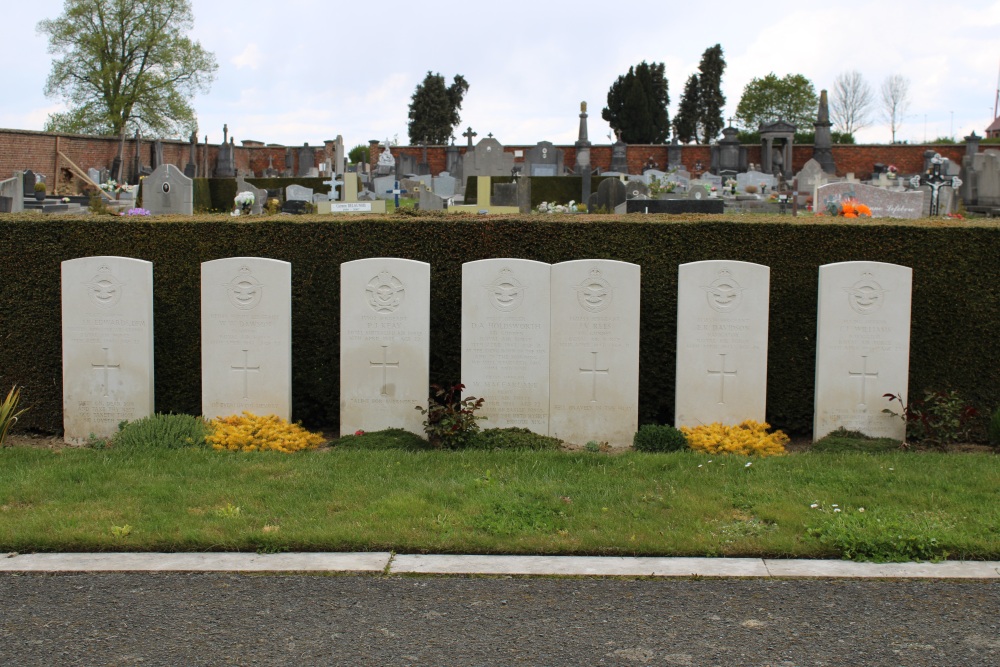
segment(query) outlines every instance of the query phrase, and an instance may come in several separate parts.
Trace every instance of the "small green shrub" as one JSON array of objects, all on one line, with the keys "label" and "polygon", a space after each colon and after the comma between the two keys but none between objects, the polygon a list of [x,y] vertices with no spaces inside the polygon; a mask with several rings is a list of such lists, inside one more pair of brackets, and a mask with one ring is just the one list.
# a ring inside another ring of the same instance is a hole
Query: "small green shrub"
[{"label": "small green shrub", "polygon": [[111,446],[115,448],[165,448],[201,447],[206,446],[207,425],[202,418],[181,414],[162,414],[158,413],[135,421],[123,422],[111,440]]},{"label": "small green shrub", "polygon": [[893,451],[899,449],[901,443],[890,438],[872,438],[860,432],[847,430],[841,427],[813,443],[811,451],[821,453],[858,452],[867,452],[872,453]]},{"label": "small green shrub", "polygon": [[344,436],[331,443],[334,447],[343,448],[373,450],[399,449],[406,450],[419,450],[428,448],[428,442],[419,436],[403,429],[391,428],[379,431],[369,432],[360,431],[353,435]]},{"label": "small green shrub", "polygon": [[678,451],[687,448],[687,438],[682,432],[672,426],[664,425],[647,424],[640,427],[633,439],[633,446],[637,451],[660,452]]},{"label": "small green shrub", "polygon": [[479,430],[478,420],[486,419],[484,416],[476,416],[475,411],[482,407],[485,399],[472,397],[459,398],[466,385],[457,384],[447,389],[432,384],[428,408],[416,407],[427,419],[422,423],[430,443],[433,447],[457,449],[467,447],[471,439]]},{"label": "small green shrub", "polygon": [[907,423],[907,437],[923,443],[943,448],[949,444],[970,441],[972,429],[979,412],[972,406],[966,403],[954,389],[944,391],[927,391],[923,400],[911,400],[909,405],[903,406],[901,397],[890,393],[883,396],[891,402],[895,401],[900,403],[902,409],[900,413],[884,408],[882,412],[898,416]]},{"label": "small green shrub", "polygon": [[469,441],[467,447],[474,449],[527,449],[531,450],[558,449],[562,443],[560,439],[535,433],[525,428],[510,427],[486,429],[474,434]]},{"label": "small green shrub", "polygon": [[992,415],[988,425],[988,435],[989,443],[995,447],[1000,447],[1000,408],[997,408]]}]

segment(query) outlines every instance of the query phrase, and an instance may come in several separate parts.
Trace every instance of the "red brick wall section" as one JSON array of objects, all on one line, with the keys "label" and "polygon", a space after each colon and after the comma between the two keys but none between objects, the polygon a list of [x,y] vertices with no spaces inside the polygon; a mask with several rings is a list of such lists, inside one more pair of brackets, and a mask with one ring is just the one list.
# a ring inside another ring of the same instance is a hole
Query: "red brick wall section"
[{"label": "red brick wall section", "polygon": [[[43,175],[50,184],[54,181],[57,137],[60,150],[84,170],[110,168],[118,149],[118,140],[113,137],[59,134],[22,130],[0,129],[0,179],[9,177],[13,172],[28,169]],[[869,178],[875,163],[895,164],[902,173],[917,173],[923,169],[925,151],[932,150],[960,164],[965,152],[965,145],[897,145],[834,145],[832,151],[838,176],[854,173],[858,179]],[[261,175],[268,167],[270,157],[275,169],[282,173],[286,168],[295,169],[299,147],[292,147],[293,164],[285,165],[286,147],[278,145],[233,146],[237,168]],[[668,147],[664,145],[630,145],[626,151],[630,173],[640,173],[650,157],[664,170],[668,162]],[[696,165],[700,160],[703,173],[711,167],[711,147],[703,145],[682,145],[682,164],[696,176]],[[163,144],[164,161],[183,169],[188,164],[190,147],[187,141],[165,140]],[[429,146],[427,150],[430,169],[435,174],[445,170],[447,161],[446,146]],[[611,161],[611,145],[591,146],[591,164],[608,171]],[[796,145],[793,149],[793,169],[798,172],[812,156],[812,145]],[[61,160],[60,192],[76,192],[80,184]],[[125,174],[134,170],[135,141],[127,138],[124,149]],[[392,148],[393,154],[411,154],[419,164],[423,158],[423,149],[418,146],[398,146]],[[564,152],[564,165],[571,170],[576,163],[576,147],[560,146]],[[143,140],[140,159],[145,166],[151,164],[152,142]],[[760,164],[760,145],[746,146],[749,163]],[[208,166],[214,170],[218,153],[218,145],[209,145],[208,150]],[[317,167],[329,156],[323,145],[314,146]],[[533,146],[505,146],[506,152],[529,151]],[[199,142],[197,156],[200,177],[204,144]],[[377,164],[378,147],[372,150],[371,162]],[[515,164],[524,164],[523,156],[516,159]],[[984,144],[981,151],[991,147]]]}]

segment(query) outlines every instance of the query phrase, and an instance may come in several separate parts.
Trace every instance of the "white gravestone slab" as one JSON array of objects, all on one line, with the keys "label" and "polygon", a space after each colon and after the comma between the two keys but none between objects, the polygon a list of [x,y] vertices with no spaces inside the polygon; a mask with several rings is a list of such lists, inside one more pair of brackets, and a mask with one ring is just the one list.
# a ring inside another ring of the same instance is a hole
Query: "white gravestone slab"
[{"label": "white gravestone slab", "polygon": [[207,419],[250,412],[257,415],[272,415],[291,420],[291,264],[280,260],[252,257],[234,257],[205,262],[201,266],[201,323],[202,411]]},{"label": "white gravestone slab", "polygon": [[462,381],[466,386],[465,394],[486,399],[480,413],[487,417],[483,428],[521,427],[548,436],[549,423],[550,264],[519,259],[488,259],[464,264],[462,278]]},{"label": "white gravestone slab", "polygon": [[891,407],[898,410],[898,403],[890,404],[884,395],[890,393],[902,396],[907,402],[912,272],[910,268],[886,263],[858,261],[821,265],[819,275],[814,423],[814,441],[841,427],[875,437],[888,437],[900,440],[905,438],[905,425],[899,417],[882,413],[883,409]]},{"label": "white gravestone slab", "polygon": [[304,201],[311,202],[313,198],[313,190],[296,184],[293,184],[286,187],[286,201]]},{"label": "white gravestone slab", "polygon": [[550,356],[550,435],[575,444],[584,444],[591,440],[606,441],[613,447],[630,447],[638,424],[639,322],[640,318],[640,266],[633,264],[607,260],[578,260],[553,265],[551,271],[552,324]]},{"label": "white gravestone slab", "polygon": [[84,444],[91,434],[103,439],[114,435],[121,421],[140,419],[153,413],[154,403],[152,264],[146,261],[122,257],[97,256],[62,261],[62,335],[64,430],[67,444]]},{"label": "white gravestone slab", "polygon": [[730,426],[750,419],[765,422],[767,369],[770,268],[757,264],[735,261],[702,261],[679,265],[676,364],[675,426],[697,426],[718,422]]},{"label": "white gravestone slab", "polygon": [[424,417],[415,407],[426,407],[429,393],[429,333],[430,265],[422,262],[395,258],[369,258],[341,264],[340,377],[340,413],[341,435],[351,434],[358,430],[375,431],[390,428],[401,428],[423,436]]}]

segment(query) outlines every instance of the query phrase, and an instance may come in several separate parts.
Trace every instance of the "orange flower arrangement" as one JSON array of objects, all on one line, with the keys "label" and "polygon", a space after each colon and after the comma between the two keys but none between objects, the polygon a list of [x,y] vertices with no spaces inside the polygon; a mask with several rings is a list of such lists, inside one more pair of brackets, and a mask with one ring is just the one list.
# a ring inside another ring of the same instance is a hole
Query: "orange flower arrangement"
[{"label": "orange flower arrangement", "polygon": [[847,218],[872,217],[871,209],[867,205],[861,204],[856,199],[848,199],[843,201],[830,212],[837,211],[833,214]]}]

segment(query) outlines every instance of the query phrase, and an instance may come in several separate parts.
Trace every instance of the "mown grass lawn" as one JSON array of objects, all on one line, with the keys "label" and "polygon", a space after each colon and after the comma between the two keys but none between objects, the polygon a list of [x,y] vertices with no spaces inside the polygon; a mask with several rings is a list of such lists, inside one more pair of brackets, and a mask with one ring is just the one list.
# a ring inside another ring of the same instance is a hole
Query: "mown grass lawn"
[{"label": "mown grass lawn", "polygon": [[216,452],[206,449],[44,449],[16,447],[0,450],[0,551],[344,551],[393,550],[399,552],[696,556],[837,557],[883,560],[934,559],[1000,559],[1000,459],[993,453],[861,452],[803,453],[771,458],[713,457],[686,451],[666,454],[545,451],[420,451],[339,447],[297,454]]}]

